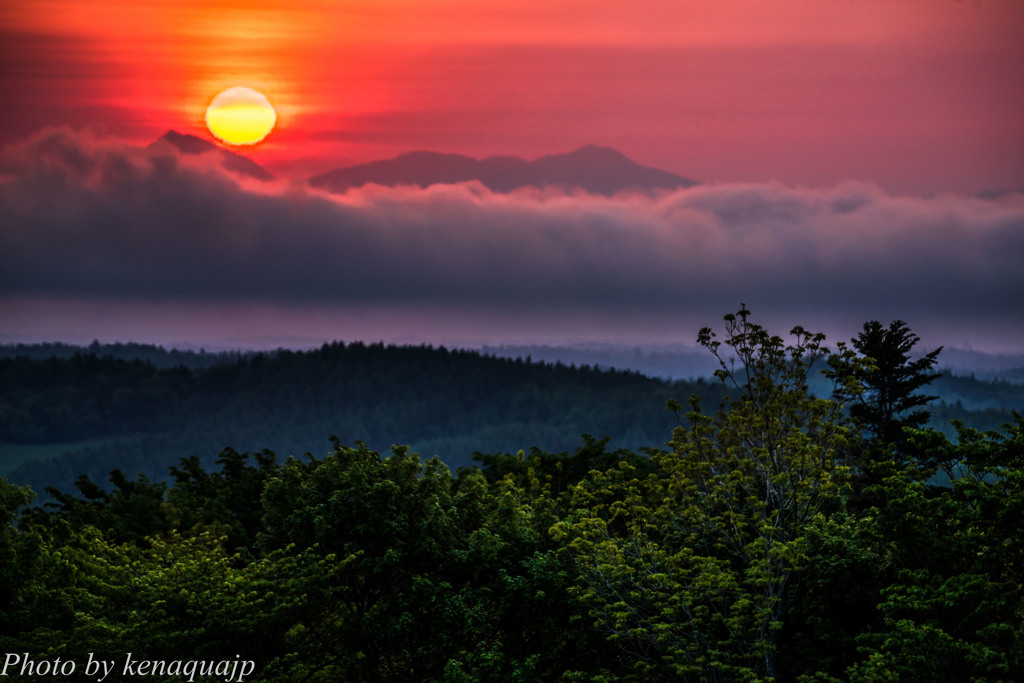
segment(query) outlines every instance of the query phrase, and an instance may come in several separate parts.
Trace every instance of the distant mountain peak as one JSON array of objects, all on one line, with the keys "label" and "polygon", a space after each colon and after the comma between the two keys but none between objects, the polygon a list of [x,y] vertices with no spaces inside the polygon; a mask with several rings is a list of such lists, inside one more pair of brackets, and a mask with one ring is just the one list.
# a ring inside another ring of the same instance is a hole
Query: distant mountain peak
[{"label": "distant mountain peak", "polygon": [[334,193],[372,183],[387,186],[410,185],[426,187],[431,185],[478,181],[495,192],[506,192],[525,187],[556,187],[578,188],[596,194],[609,195],[628,190],[649,190],[690,188],[698,182],[671,173],[637,164],[615,149],[593,145],[587,145],[569,153],[548,155],[531,161],[512,156],[491,156],[480,161],[464,155],[426,151],[408,152],[392,159],[372,162],[338,169],[310,178],[308,183]]},{"label": "distant mountain peak", "polygon": [[182,134],[172,129],[148,146],[152,149],[165,144],[171,146],[181,154],[190,155],[215,154],[219,157],[222,167],[229,171],[245,176],[265,181],[272,180],[275,176],[256,163],[244,156],[222,148],[213,143],[196,136],[188,134]]}]

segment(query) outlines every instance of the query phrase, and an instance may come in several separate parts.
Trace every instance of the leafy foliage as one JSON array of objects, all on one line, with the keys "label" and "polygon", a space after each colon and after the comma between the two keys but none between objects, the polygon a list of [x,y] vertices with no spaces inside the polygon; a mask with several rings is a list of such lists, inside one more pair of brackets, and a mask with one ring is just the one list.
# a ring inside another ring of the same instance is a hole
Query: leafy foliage
[{"label": "leafy foliage", "polygon": [[805,526],[834,505],[845,471],[839,464],[847,437],[839,404],[807,394],[807,380],[812,364],[826,354],[822,337],[794,328],[795,343],[790,346],[749,320],[749,311],[744,308],[726,318],[726,342],[741,362],[738,371],[719,356],[721,344],[710,329],[702,330],[698,340],[722,361],[716,376],[735,390],[735,397],[713,417],[702,414],[697,396],[692,398],[686,426],[676,428],[670,450],[652,455],[659,471],[641,481],[624,469],[597,475],[578,487],[576,520],[559,525],[581,569],[581,584],[573,590],[591,607],[595,622],[642,664],[648,679],[690,677],[706,680],[751,680],[776,674],[776,636],[785,616],[790,582],[806,559]]}]

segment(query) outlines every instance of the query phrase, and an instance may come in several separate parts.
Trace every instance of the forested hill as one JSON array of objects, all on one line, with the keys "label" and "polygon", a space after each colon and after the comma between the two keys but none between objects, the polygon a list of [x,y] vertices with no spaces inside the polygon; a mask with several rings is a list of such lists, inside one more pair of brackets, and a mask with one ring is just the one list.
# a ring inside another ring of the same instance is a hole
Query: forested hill
[{"label": "forested hill", "polygon": [[[669,439],[677,418],[664,409],[667,398],[683,401],[696,392],[710,409],[720,404],[723,389],[715,379],[671,383],[630,372],[490,356],[473,351],[440,348],[333,343],[312,351],[238,352],[215,353],[169,350],[151,345],[94,343],[86,348],[60,344],[0,346],[0,472],[15,482],[31,484],[40,493],[48,484],[67,489],[81,473],[103,483],[114,468],[160,481],[183,458],[195,456],[208,466],[225,446],[252,452],[270,449],[280,456],[326,453],[330,435],[349,445],[359,441],[385,453],[393,444],[409,445],[424,457],[439,455],[453,470],[472,463],[473,453],[511,452],[536,447],[552,452],[574,451],[584,434],[611,438],[612,448],[659,447]],[[1011,419],[1009,409],[1024,406],[1024,386],[944,376],[932,387],[943,399],[931,404],[932,425],[952,435],[951,418],[981,429],[994,429]]]},{"label": "forested hill", "polygon": [[226,356],[186,354],[176,366],[166,361],[181,353],[145,347],[145,361],[116,358],[95,346],[76,353],[35,359],[28,353],[0,359],[0,445],[3,470],[12,482],[67,488],[81,473],[103,483],[112,469],[164,480],[170,466],[191,455],[210,465],[223,447],[243,451],[273,450],[280,456],[326,453],[332,434],[348,445],[360,441],[385,452],[393,444],[407,444],[426,458],[437,454],[453,469],[470,463],[473,452],[513,452],[535,446],[551,451],[571,451],[580,445],[582,434],[612,437],[611,447],[637,448],[663,445],[670,437],[676,418],[665,409],[666,400],[700,393],[709,406],[718,406],[722,388],[714,381],[671,384],[635,373],[490,357],[474,352],[437,348],[333,343],[313,351]]}]

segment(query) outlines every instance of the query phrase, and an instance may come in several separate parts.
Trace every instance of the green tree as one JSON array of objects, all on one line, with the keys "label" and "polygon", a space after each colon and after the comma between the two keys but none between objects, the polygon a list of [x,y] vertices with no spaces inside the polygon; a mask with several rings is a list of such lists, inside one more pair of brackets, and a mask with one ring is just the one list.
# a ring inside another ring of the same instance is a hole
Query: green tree
[{"label": "green tree", "polygon": [[251,456],[255,463],[250,465],[250,455],[226,447],[216,461],[220,468],[217,472],[207,472],[196,457],[183,458],[177,467],[170,468],[174,484],[168,489],[164,509],[175,529],[185,533],[196,533],[213,524],[228,528],[227,547],[230,551],[243,550],[248,553],[256,552],[256,538],[262,527],[263,507],[257,503],[269,478],[277,471],[278,466],[273,452],[265,450]]},{"label": "green tree", "polygon": [[860,519],[864,537],[877,539],[881,566],[888,568],[877,606],[881,623],[857,636],[862,659],[849,669],[852,681],[896,680],[1017,681],[1024,665],[1024,542],[1018,521],[1024,516],[1024,421],[1019,416],[1001,432],[981,433],[958,424],[959,439],[953,444],[943,434],[929,430],[912,432],[907,436],[914,446],[932,452],[952,478],[949,487],[930,487],[917,480],[914,467],[894,467],[876,493],[879,503]]},{"label": "green tree", "polygon": [[362,444],[348,448],[335,441],[334,451],[322,460],[305,463],[290,459],[269,479],[263,496],[265,549],[278,551],[291,566],[286,592],[293,596],[295,623],[287,635],[295,656],[272,664],[283,679],[375,681],[412,680],[474,680],[469,672],[488,674],[487,680],[532,680],[534,675],[513,676],[505,656],[506,644],[532,631],[528,623],[516,634],[507,631],[500,598],[512,592],[524,550],[509,539],[510,534],[529,547],[544,535],[533,527],[531,507],[517,504],[516,488],[497,489],[503,525],[487,523],[496,515],[485,478],[467,475],[457,492],[449,471],[436,458],[424,463],[400,446],[386,458]]},{"label": "green tree", "polygon": [[57,501],[46,506],[54,509],[53,514],[63,519],[79,530],[89,525],[108,533],[114,542],[144,543],[146,538],[170,531],[172,524],[163,508],[166,484],[162,482],[152,482],[142,474],[133,482],[119,469],[115,469],[108,476],[114,488],[109,492],[105,491],[86,475],[79,476],[75,484],[82,497],[77,497],[60,491],[53,487],[47,487],[47,492]]},{"label": "green tree", "polygon": [[627,462],[610,471],[596,473],[575,488],[576,515],[552,530],[566,542],[579,567],[580,584],[573,590],[590,609],[596,625],[633,658],[640,679],[758,680],[774,677],[777,667],[777,637],[789,605],[791,580],[807,561],[806,527],[820,516],[840,506],[839,491],[847,472],[841,465],[850,435],[839,403],[809,394],[808,376],[817,361],[829,355],[822,336],[795,327],[790,345],[749,320],[750,311],[744,307],[735,315],[725,316],[726,344],[736,359],[727,358],[710,328],[702,329],[697,340],[721,361],[716,375],[734,394],[714,417],[703,414],[695,397],[685,425],[675,429],[670,450],[652,454],[659,472],[639,481]]}]

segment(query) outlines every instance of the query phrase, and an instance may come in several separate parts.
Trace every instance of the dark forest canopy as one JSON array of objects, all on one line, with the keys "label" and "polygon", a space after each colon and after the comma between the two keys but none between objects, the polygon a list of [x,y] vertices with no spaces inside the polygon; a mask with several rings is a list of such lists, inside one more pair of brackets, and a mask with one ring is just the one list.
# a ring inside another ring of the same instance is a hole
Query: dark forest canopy
[{"label": "dark forest canopy", "polygon": [[283,454],[323,453],[332,434],[346,443],[361,441],[382,452],[395,443],[409,443],[420,452],[439,455],[452,468],[468,464],[474,451],[515,451],[536,446],[557,452],[574,448],[583,433],[612,437],[616,446],[635,448],[662,445],[675,422],[663,407],[668,397],[697,393],[716,402],[722,392],[709,381],[671,383],[644,377],[637,373],[484,356],[476,352],[423,346],[387,346],[383,344],[333,343],[309,352],[281,351],[231,356],[209,355],[216,362],[190,367],[100,355],[103,347],[60,357],[35,358],[25,355],[0,360],[0,444],[86,443],[61,457],[27,462],[9,475],[20,483],[68,485],[83,472],[102,482],[114,467],[160,480],[180,458],[197,456],[209,466],[215,453],[226,446],[248,451],[269,448]]},{"label": "dark forest canopy", "polygon": [[[668,383],[626,371],[491,356],[473,351],[414,346],[334,342],[311,351],[227,352],[182,351],[141,344],[94,344],[84,347],[61,344],[11,345],[0,347],[0,454],[18,447],[19,461],[0,462],[0,472],[42,491],[46,485],[69,486],[80,473],[106,484],[108,472],[115,468],[155,480],[165,480],[168,468],[182,458],[197,456],[208,467],[222,447],[254,452],[268,447],[281,455],[324,454],[331,434],[350,444],[360,440],[382,453],[395,443],[405,443],[426,456],[437,455],[452,469],[470,464],[473,452],[514,452],[534,446],[552,452],[572,451],[582,433],[611,438],[612,446],[633,449],[662,446],[676,420],[661,408],[668,398],[699,394],[707,405],[718,405],[722,388],[713,380]],[[942,375],[929,388],[944,399],[931,403],[932,425],[952,436],[951,418],[980,429],[996,428],[1010,419],[1009,408],[1024,406],[1024,386]],[[811,378],[812,390],[824,390],[819,379]]]},{"label": "dark forest canopy", "polygon": [[[700,341],[717,356],[730,349],[745,362],[720,366],[715,392],[732,387],[727,402],[675,395],[666,403],[677,420],[658,446],[638,452],[585,436],[570,450],[483,454],[454,474],[437,458],[424,459],[404,445],[381,451],[336,440],[326,457],[278,458],[272,452],[223,450],[211,467],[190,456],[177,462],[167,483],[113,471],[109,492],[85,476],[45,507],[32,507],[32,491],[0,479],[0,649],[39,661],[60,657],[82,667],[88,656],[123,661],[127,651],[153,661],[232,659],[253,662],[253,681],[749,681],[1015,681],[1024,665],[1024,542],[1018,522],[1024,509],[1024,418],[987,433],[954,424],[955,438],[908,423],[896,440],[849,417],[846,401],[877,401],[860,377],[879,383],[878,364],[843,347],[827,354],[821,336],[797,330],[790,345],[752,322],[746,309],[727,317],[723,336],[702,330]],[[508,362],[479,372],[525,373],[540,391],[559,379],[596,387],[642,382],[634,376]],[[272,357],[244,359],[207,382],[257,392]],[[371,347],[329,347],[316,354],[287,356],[291,371],[326,354],[379,354]],[[816,396],[808,390],[809,378],[825,366],[833,392]],[[439,351],[406,349],[407,371]],[[144,364],[122,368],[129,376],[152,374]],[[401,374],[416,393],[432,387]]]}]

